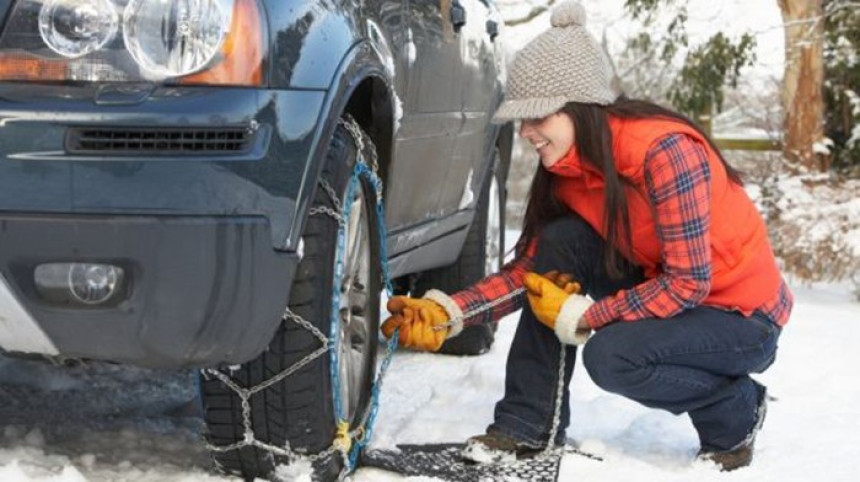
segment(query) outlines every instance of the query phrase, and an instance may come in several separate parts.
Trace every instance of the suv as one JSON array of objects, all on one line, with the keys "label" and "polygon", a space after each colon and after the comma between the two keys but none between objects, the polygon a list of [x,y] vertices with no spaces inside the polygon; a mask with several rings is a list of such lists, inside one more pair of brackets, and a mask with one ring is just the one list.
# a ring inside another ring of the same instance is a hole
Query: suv
[{"label": "suv", "polygon": [[[207,438],[219,468],[248,478],[270,476],[285,457],[246,443],[249,432],[262,443],[312,454],[331,446],[340,419],[357,428],[367,420],[378,345],[379,301],[385,250],[395,292],[419,294],[430,287],[454,291],[501,267],[506,183],[513,129],[488,121],[502,97],[503,57],[496,6],[487,0],[0,0],[0,207],[0,349],[10,355],[43,356],[51,360],[94,359],[157,368],[203,368],[200,389]],[[444,345],[446,353],[477,354],[490,347],[492,329],[477,325]],[[385,186],[378,198],[373,176],[361,176],[357,188],[349,188],[358,162],[364,159]],[[321,460],[322,473],[337,473],[343,461]],[[311,357],[330,339],[335,356]],[[285,371],[304,358],[308,362],[285,375]],[[349,206],[348,223],[336,219]],[[321,336],[294,320],[306,320]]]}]

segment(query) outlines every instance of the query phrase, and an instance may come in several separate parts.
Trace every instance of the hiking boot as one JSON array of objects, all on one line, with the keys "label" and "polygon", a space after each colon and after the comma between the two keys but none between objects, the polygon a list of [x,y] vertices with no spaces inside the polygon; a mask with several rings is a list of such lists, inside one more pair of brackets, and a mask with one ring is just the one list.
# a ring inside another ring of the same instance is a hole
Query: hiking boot
[{"label": "hiking boot", "polygon": [[467,440],[460,456],[466,461],[481,464],[504,463],[512,463],[519,459],[531,458],[543,450],[542,446],[524,442],[491,428],[485,434],[471,437]]},{"label": "hiking boot", "polygon": [[767,399],[766,388],[762,385],[755,382],[758,393],[757,406],[755,416],[755,423],[749,434],[739,443],[730,449],[726,450],[713,450],[701,449],[696,457],[700,460],[709,461],[715,463],[720,469],[720,471],[731,471],[751,464],[753,457],[755,437],[762,427],[766,415],[767,407]]}]

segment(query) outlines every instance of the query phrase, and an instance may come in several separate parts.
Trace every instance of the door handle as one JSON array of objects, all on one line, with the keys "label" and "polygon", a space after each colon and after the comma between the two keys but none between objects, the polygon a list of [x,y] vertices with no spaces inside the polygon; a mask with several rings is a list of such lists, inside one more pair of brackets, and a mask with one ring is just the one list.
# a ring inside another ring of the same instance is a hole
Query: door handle
[{"label": "door handle", "polygon": [[466,11],[462,4],[461,4],[459,0],[453,0],[450,11],[450,19],[452,23],[453,27],[455,31],[459,31],[466,23]]}]

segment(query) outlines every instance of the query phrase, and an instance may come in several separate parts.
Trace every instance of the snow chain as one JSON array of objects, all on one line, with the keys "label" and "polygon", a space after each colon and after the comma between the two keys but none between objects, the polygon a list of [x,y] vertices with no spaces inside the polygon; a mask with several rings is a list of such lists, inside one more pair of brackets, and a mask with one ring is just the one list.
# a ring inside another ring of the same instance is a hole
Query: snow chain
[{"label": "snow chain", "polygon": [[[345,462],[337,480],[343,480],[355,466],[360,450],[369,443],[378,408],[378,398],[383,379],[397,346],[395,336],[388,344],[388,350],[372,388],[372,400],[358,427],[350,431],[348,421],[342,418],[342,406],[337,354],[339,330],[337,325],[340,288],[334,285],[332,301],[332,338],[328,337],[308,321],[297,315],[286,307],[282,316],[283,322],[293,322],[312,333],[321,343],[318,348],[288,368],[254,387],[241,387],[227,374],[217,369],[204,369],[203,376],[216,378],[235,393],[241,401],[244,435],[243,440],[226,446],[207,445],[212,452],[226,452],[252,446],[293,461],[304,460],[312,463],[339,454]],[[315,454],[300,453],[292,449],[287,441],[284,446],[275,446],[261,441],[255,436],[251,419],[250,397],[283,380],[327,352],[332,358],[331,370],[334,387],[335,412],[338,416],[335,439],[330,447]],[[356,166],[347,190],[347,199],[351,198],[362,177],[370,181],[376,192],[377,212],[383,280],[389,296],[394,293],[388,273],[382,193],[382,183],[377,175],[378,164],[375,150],[369,149],[370,166],[364,163],[365,144],[362,132],[354,119],[348,116],[338,122],[351,134],[357,150]],[[315,206],[309,210],[309,215],[327,215],[339,223],[334,283],[338,283],[342,279],[345,230],[350,208],[349,204],[343,205],[334,190],[325,180],[321,180],[320,185],[327,195],[333,207]]]},{"label": "snow chain", "polygon": [[[214,452],[227,452],[251,446],[294,461],[306,461],[313,463],[339,454],[343,459],[343,467],[337,479],[341,482],[356,466],[358,455],[370,442],[379,406],[379,396],[384,378],[396,350],[399,330],[395,331],[388,343],[386,353],[371,389],[371,402],[358,427],[353,430],[349,430],[349,421],[342,419],[342,405],[337,354],[338,335],[338,312],[340,289],[336,284],[342,279],[345,229],[349,216],[350,204],[342,205],[334,189],[324,180],[320,180],[320,186],[327,194],[333,206],[314,206],[309,211],[309,215],[327,215],[339,224],[332,303],[332,337],[328,337],[312,324],[286,307],[282,316],[283,322],[293,322],[312,333],[320,342],[320,347],[278,374],[252,387],[240,387],[229,375],[218,369],[203,369],[202,374],[208,378],[213,377],[219,380],[239,397],[241,401],[244,435],[243,440],[226,446],[218,446],[207,443],[208,449]],[[250,400],[252,396],[283,380],[326,353],[330,353],[335,409],[338,420],[336,424],[336,434],[331,446],[315,454],[308,454],[294,451],[287,440],[283,446],[276,446],[258,440],[253,431]],[[338,121],[350,134],[355,144],[357,153],[356,164],[347,192],[347,200],[351,198],[362,177],[366,178],[375,188],[383,284],[389,297],[394,294],[389,274],[382,196],[383,186],[378,174],[378,163],[375,149],[367,149],[370,161],[370,167],[364,161],[365,147],[364,134],[354,119],[348,115]],[[550,440],[543,454],[547,455],[558,452],[554,442],[559,425],[564,384],[565,347],[562,343],[555,412]],[[450,321],[449,325],[491,309],[501,303],[522,294],[525,290],[521,288],[466,313],[460,318]]]}]

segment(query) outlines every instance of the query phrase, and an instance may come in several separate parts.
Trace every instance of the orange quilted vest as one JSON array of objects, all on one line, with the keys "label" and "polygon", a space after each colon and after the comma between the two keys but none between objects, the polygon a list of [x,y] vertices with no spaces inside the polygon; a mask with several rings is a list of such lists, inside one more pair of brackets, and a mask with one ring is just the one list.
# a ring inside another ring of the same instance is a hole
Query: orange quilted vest
[{"label": "orange quilted vest", "polygon": [[[661,249],[651,208],[644,173],[644,163],[647,153],[657,140],[671,133],[683,133],[698,141],[708,152],[711,178],[711,212],[710,235],[712,271],[711,291],[702,303],[708,305],[736,309],[747,315],[774,298],[780,287],[781,279],[768,239],[764,221],[742,187],[731,182],[719,158],[700,134],[690,126],[670,120],[647,119],[647,120],[610,118],[610,127],[613,137],[613,150],[617,171],[633,184],[626,191],[631,225],[633,261],[643,267],[648,278],[656,277],[661,271]],[[605,238],[604,213],[604,181],[601,173],[588,164],[582,163],[575,148],[550,169],[558,178],[556,194],[568,207],[578,213]]]}]

